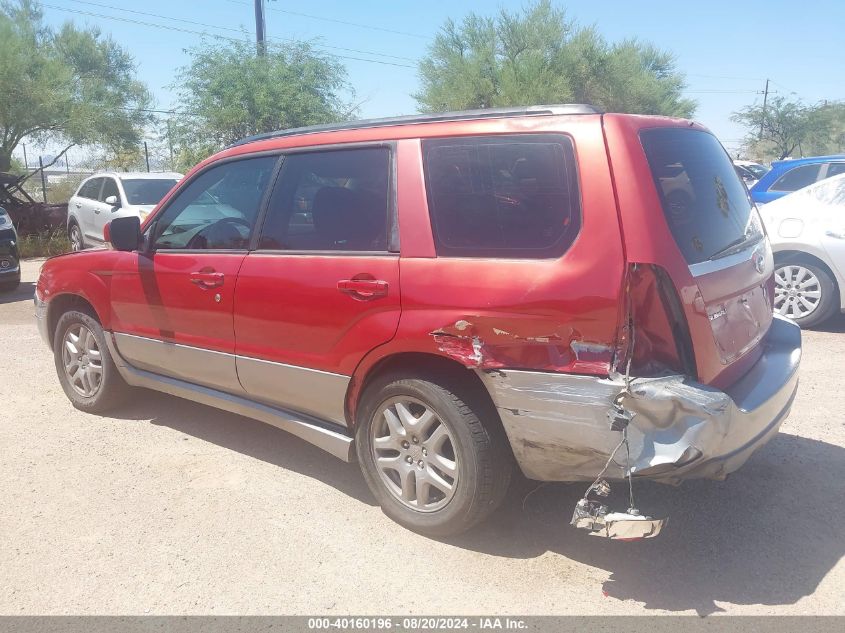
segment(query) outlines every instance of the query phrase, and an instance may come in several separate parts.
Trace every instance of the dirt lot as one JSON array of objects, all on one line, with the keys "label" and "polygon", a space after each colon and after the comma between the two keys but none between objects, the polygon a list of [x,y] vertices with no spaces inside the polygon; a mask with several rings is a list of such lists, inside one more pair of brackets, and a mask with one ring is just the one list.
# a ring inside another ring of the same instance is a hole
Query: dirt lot
[{"label": "dirt lot", "polygon": [[57,383],[51,356],[35,331],[32,298],[39,262],[26,262],[19,292],[0,296],[0,328],[6,360],[0,380],[0,537],[0,614],[352,613],[363,614],[642,614],[647,613],[844,614],[845,548],[845,319],[839,318],[824,331],[806,332],[801,384],[793,412],[779,436],[727,482],[695,482],[676,489],[642,483],[637,487],[641,509],[669,515],[669,523],[659,539],[634,543],[609,542],[575,531],[566,524],[583,486],[547,485],[525,498],[531,487],[515,489],[505,507],[476,532],[444,543],[402,529],[382,515],[354,465],[344,464],[273,427],[164,395],[140,391],[134,404],[104,418],[73,410]]}]

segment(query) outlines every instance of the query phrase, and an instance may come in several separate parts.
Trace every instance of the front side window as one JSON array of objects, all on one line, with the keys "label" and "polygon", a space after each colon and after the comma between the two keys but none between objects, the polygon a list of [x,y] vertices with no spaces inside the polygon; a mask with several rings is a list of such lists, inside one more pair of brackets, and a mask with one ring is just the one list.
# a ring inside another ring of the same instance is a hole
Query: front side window
[{"label": "front side window", "polygon": [[207,249],[246,250],[262,200],[277,160],[276,156],[264,156],[227,162],[208,168],[179,191],[154,223],[153,249],[175,249],[203,250]]},{"label": "front side window", "polygon": [[78,196],[88,199],[97,200],[99,195],[103,179],[101,178],[93,178],[82,185],[78,193]]},{"label": "front side window", "polygon": [[117,203],[120,203],[120,197],[116,182],[113,178],[105,178],[101,192],[98,200],[105,202],[105,200],[111,196],[117,197]]},{"label": "front side window", "polygon": [[770,188],[771,191],[782,191],[789,192],[796,191],[812,184],[816,181],[820,168],[820,164],[813,164],[798,166],[788,171],[779,178]]},{"label": "front side window", "polygon": [[386,251],[388,243],[390,172],[390,150],[384,146],[290,154],[285,157],[280,176],[270,201],[258,248],[264,250],[321,251]]},{"label": "front side window", "polygon": [[568,137],[561,135],[516,135],[512,136],[464,137],[428,140],[423,142],[424,167],[430,217],[438,256],[476,257],[547,258],[561,256],[573,242],[580,229],[581,212],[573,145]]},{"label": "front side window", "polygon": [[179,182],[175,179],[134,179],[122,178],[122,182],[128,205],[157,205],[171,189]]}]

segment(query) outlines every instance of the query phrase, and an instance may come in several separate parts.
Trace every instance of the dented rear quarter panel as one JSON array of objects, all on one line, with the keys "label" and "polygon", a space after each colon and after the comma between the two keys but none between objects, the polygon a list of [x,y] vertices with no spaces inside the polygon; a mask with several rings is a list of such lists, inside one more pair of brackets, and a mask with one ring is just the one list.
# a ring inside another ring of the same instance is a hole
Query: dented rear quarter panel
[{"label": "dented rear quarter panel", "polygon": [[562,257],[554,259],[524,259],[436,257],[427,205],[419,139],[398,142],[399,218],[401,246],[400,275],[402,290],[402,316],[394,339],[367,355],[355,375],[362,378],[377,362],[395,353],[420,352],[448,357],[470,368],[510,367],[606,376],[610,368],[616,338],[624,264],[624,256],[600,120],[596,115],[533,120],[529,131],[524,122],[505,120],[448,128],[448,135],[508,134],[526,132],[567,134],[573,139],[578,166],[583,224],[575,242]]}]

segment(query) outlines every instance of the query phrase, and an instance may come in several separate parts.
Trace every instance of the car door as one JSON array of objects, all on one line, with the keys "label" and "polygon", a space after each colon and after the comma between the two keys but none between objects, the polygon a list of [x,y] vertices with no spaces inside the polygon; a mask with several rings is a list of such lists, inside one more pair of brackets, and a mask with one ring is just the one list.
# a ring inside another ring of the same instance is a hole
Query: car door
[{"label": "car door", "polygon": [[[93,204],[92,229],[91,238],[101,243],[103,242],[103,232],[106,224],[116,217],[120,216],[119,212],[122,207],[120,192],[114,177],[104,177],[102,186],[99,193],[96,203]],[[113,196],[117,199],[117,204],[109,204],[105,200]]]},{"label": "car door", "polygon": [[351,374],[366,352],[394,337],[400,316],[399,257],[396,230],[392,149],[389,144],[287,153],[266,211],[262,229],[240,270],[235,296],[235,329],[238,375],[245,390],[256,399],[345,425],[344,401]]},{"label": "car door", "polygon": [[99,202],[98,200],[103,183],[104,178],[98,177],[91,179],[82,186],[74,202],[75,211],[83,237],[87,245],[91,245],[91,238],[96,235],[94,216]]},{"label": "car door", "polygon": [[815,186],[813,193],[816,203],[819,240],[840,277],[845,277],[845,175],[829,180],[822,181]]},{"label": "car door", "polygon": [[112,321],[117,349],[132,365],[146,370],[233,393],[241,392],[234,359],[233,302],[237,274],[245,256],[261,205],[278,158],[272,154],[215,162],[196,174],[179,189],[146,227],[144,238],[146,247],[125,257],[116,268],[111,289]]}]

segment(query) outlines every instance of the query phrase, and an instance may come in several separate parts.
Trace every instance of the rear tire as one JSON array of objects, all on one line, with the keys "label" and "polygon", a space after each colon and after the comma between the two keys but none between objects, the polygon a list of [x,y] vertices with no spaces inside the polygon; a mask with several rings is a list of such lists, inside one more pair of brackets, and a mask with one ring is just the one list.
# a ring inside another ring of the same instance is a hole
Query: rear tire
[{"label": "rear tire", "polygon": [[12,281],[6,281],[0,282],[0,292],[9,292],[13,291],[18,288],[20,282],[19,278]]},{"label": "rear tire", "polygon": [[775,310],[781,315],[791,319],[803,328],[809,328],[820,324],[835,314],[839,303],[837,287],[830,274],[823,268],[814,263],[799,259],[788,261],[780,261],[775,266]]},{"label": "rear tire", "polygon": [[430,536],[443,537],[463,532],[483,520],[499,506],[507,491],[513,469],[513,459],[494,407],[468,384],[449,384],[440,377],[391,374],[377,379],[365,392],[360,402],[356,435],[356,451],[366,482],[387,516],[407,528]]},{"label": "rear tire", "polygon": [[130,393],[130,388],[119,374],[106,344],[104,331],[98,321],[89,314],[73,310],[65,313],[59,318],[53,341],[54,360],[60,383],[68,398],[75,407],[88,413],[102,413],[124,402]]}]

